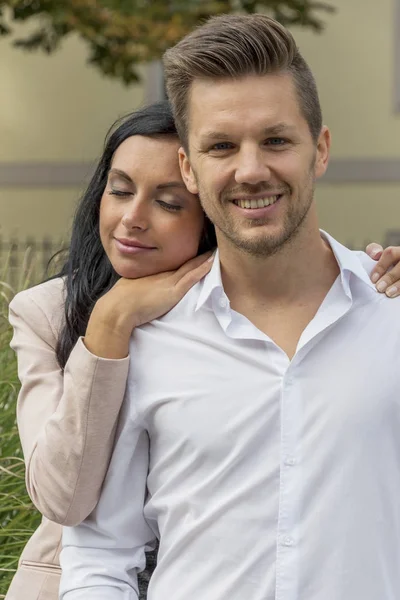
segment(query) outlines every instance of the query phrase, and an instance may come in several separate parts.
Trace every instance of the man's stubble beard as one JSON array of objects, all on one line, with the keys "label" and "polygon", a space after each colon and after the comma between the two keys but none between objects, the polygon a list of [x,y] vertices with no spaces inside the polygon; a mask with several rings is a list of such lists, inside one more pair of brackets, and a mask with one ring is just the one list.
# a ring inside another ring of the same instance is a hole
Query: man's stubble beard
[{"label": "man's stubble beard", "polygon": [[[309,173],[307,184],[300,193],[302,198],[306,197],[306,201],[300,205],[299,201],[295,200],[290,206],[288,211],[285,216],[282,228],[278,234],[269,236],[267,235],[249,239],[243,236],[233,220],[226,219],[223,223],[218,222],[218,217],[209,214],[203,201],[206,196],[199,181],[197,181],[200,201],[204,210],[218,231],[234,246],[239,250],[247,254],[260,257],[269,257],[285,249],[286,246],[294,241],[299,233],[312,205],[314,197],[314,178],[313,163]],[[252,220],[249,225],[249,230],[267,225],[264,220]]]}]

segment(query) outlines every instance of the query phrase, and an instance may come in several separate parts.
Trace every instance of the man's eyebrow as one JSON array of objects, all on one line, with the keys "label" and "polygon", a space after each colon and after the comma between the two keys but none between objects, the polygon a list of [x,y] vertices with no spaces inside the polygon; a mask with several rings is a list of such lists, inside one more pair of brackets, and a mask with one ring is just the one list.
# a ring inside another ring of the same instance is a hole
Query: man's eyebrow
[{"label": "man's eyebrow", "polygon": [[295,130],[295,126],[285,123],[278,123],[278,124],[268,127],[264,129],[264,133],[267,135],[276,135],[293,132]]},{"label": "man's eyebrow", "polygon": [[117,175],[125,180],[130,183],[134,183],[133,182],[129,175],[124,171],[119,169],[113,168],[112,167],[109,171],[109,175]]},{"label": "man's eyebrow", "polygon": [[[267,127],[262,130],[264,135],[276,135],[293,132],[296,128],[294,126],[286,123],[279,123],[269,127]],[[222,131],[213,130],[205,132],[201,137],[206,140],[228,140],[232,139],[232,135],[230,135]]]},{"label": "man's eyebrow", "polygon": [[216,139],[221,140],[227,140],[232,137],[227,134],[227,133],[215,131],[208,131],[210,132],[205,132],[201,137],[204,139],[212,140]]},{"label": "man's eyebrow", "polygon": [[186,189],[186,188],[185,184],[181,181],[171,181],[173,182],[169,182],[161,184],[157,186],[157,189],[164,189],[173,188],[177,187]]}]

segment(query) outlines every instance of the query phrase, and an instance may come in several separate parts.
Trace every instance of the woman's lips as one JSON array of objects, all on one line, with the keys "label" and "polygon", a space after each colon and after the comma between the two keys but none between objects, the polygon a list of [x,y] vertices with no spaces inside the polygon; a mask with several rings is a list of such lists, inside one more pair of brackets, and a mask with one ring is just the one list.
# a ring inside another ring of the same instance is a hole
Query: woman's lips
[{"label": "woman's lips", "polygon": [[115,244],[118,251],[124,254],[133,255],[149,252],[154,250],[157,248],[143,245],[134,241],[129,241],[114,238]]}]

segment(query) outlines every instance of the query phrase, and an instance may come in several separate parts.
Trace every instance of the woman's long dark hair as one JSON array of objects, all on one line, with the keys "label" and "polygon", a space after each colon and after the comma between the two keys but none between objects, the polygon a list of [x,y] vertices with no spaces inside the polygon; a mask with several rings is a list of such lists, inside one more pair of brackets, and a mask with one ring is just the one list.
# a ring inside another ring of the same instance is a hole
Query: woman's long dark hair
[{"label": "woman's long dark hair", "polygon": [[[79,337],[85,334],[89,318],[96,301],[114,285],[119,278],[106,255],[101,242],[99,228],[99,209],[102,196],[106,186],[108,174],[115,151],[128,138],[135,135],[153,137],[178,136],[169,103],[164,101],[138,110],[116,121],[107,134],[102,155],[86,191],[81,198],[74,217],[70,244],[66,261],[58,276],[66,278],[66,292],[64,322],[57,342],[56,353],[59,365],[64,368],[70,354]],[[200,241],[198,253],[202,253],[216,246],[215,229],[206,217],[203,236]]]}]

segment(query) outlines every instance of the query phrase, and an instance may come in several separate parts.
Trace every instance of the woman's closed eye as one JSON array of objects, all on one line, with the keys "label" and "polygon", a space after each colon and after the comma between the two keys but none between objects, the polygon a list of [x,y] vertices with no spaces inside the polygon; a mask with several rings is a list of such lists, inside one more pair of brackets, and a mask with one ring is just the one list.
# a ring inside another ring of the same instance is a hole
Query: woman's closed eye
[{"label": "woman's closed eye", "polygon": [[165,210],[172,211],[180,211],[182,208],[182,206],[180,205],[170,203],[163,200],[158,199],[157,201],[160,206]]},{"label": "woman's closed eye", "polygon": [[126,197],[130,195],[131,195],[132,192],[124,190],[120,190],[111,188],[112,189],[108,191],[109,195],[120,197]]}]

